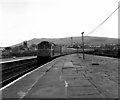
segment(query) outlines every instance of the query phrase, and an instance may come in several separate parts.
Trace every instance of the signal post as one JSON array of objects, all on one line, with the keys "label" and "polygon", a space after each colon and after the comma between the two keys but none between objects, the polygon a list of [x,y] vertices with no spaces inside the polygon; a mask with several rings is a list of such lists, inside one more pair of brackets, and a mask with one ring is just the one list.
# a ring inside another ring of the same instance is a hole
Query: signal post
[{"label": "signal post", "polygon": [[83,59],[85,59],[84,50],[84,40],[83,36],[84,32],[82,32],[82,41],[83,53]]}]

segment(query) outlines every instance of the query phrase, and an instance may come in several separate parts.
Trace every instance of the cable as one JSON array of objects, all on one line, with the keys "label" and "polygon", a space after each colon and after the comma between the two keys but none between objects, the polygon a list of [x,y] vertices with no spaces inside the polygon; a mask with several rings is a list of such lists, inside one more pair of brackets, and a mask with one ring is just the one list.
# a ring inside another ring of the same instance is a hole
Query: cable
[{"label": "cable", "polygon": [[120,7],[119,5],[118,8],[113,11],[106,19],[93,30],[84,36],[88,36],[86,35],[93,33],[95,31],[102,25],[114,14]]}]

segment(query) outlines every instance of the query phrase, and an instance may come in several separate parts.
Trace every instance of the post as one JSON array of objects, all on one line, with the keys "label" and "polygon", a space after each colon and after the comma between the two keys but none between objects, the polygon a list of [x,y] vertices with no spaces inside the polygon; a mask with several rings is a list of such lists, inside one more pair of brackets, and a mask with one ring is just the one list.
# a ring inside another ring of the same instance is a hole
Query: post
[{"label": "post", "polygon": [[82,32],[82,38],[83,50],[83,59],[85,59],[84,50],[84,40],[83,36],[84,32]]},{"label": "post", "polygon": [[78,53],[78,41],[77,43],[77,55]]},{"label": "post", "polygon": [[73,45],[73,37],[71,37],[71,48]]}]

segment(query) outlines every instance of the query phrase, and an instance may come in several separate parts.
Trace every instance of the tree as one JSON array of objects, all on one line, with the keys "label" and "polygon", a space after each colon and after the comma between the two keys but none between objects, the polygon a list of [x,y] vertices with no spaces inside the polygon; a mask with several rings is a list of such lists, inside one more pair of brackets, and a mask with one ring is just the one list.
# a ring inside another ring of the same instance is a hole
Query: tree
[{"label": "tree", "polygon": [[19,48],[19,50],[25,50],[25,46],[24,45],[20,45]]},{"label": "tree", "polygon": [[6,50],[10,51],[11,49],[11,47],[5,47],[5,51]]},{"label": "tree", "polygon": [[37,45],[35,44],[30,44],[32,45],[28,48],[32,50],[33,50],[37,49]]},{"label": "tree", "polygon": [[28,47],[27,42],[28,41],[24,41],[23,44],[25,47],[26,49]]},{"label": "tree", "polygon": [[14,46],[16,47],[12,47],[12,52],[14,52],[15,53],[20,51],[18,46]]}]

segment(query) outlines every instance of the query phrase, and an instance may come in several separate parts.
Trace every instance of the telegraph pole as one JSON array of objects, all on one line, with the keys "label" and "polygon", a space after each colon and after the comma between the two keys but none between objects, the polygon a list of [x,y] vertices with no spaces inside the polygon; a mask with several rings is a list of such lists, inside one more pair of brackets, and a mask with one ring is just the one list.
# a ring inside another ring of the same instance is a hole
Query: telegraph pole
[{"label": "telegraph pole", "polygon": [[83,46],[82,44],[83,50],[83,59],[85,59],[84,50],[84,40],[83,36],[84,32],[82,32],[82,42]]},{"label": "telegraph pole", "polygon": [[71,37],[71,48],[73,44],[73,37]]}]

